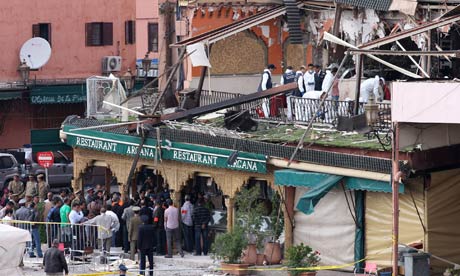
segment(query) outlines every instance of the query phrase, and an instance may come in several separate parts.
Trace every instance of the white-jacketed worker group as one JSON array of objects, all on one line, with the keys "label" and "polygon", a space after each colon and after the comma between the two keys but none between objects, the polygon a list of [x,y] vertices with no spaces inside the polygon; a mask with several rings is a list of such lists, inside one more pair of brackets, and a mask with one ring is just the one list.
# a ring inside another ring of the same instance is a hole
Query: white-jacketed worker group
[{"label": "white-jacketed worker group", "polygon": [[[334,75],[331,71],[337,72],[337,67],[335,64],[331,64],[326,70],[326,72],[322,70],[319,65],[310,64],[306,67],[302,65],[295,74],[295,80],[297,83],[298,89],[291,95],[293,96],[311,99],[320,99],[321,96],[338,100],[338,98],[333,98],[332,88],[334,81]],[[306,106],[302,105],[302,102],[298,102],[295,107],[293,108],[290,100],[287,101],[288,109],[288,117],[292,117],[292,111],[294,108],[295,117],[301,120],[306,120],[308,116]],[[281,84],[283,84],[284,77],[288,72],[289,74],[292,67],[288,67],[285,74],[281,77]]]}]

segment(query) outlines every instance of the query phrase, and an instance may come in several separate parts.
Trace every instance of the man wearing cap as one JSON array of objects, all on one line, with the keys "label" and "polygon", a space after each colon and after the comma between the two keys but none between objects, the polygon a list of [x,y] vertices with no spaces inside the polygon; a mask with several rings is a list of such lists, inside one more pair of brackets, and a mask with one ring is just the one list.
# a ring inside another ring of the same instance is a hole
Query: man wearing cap
[{"label": "man wearing cap", "polygon": [[[134,215],[130,220],[129,222],[128,233],[128,240],[130,243],[130,256],[131,260],[135,261],[135,255],[137,251],[137,246],[139,227],[142,223],[142,222],[139,216],[140,209],[137,205],[132,208]],[[151,234],[154,235],[153,231]]]},{"label": "man wearing cap", "polygon": [[120,264],[119,267],[119,271],[120,275],[119,273],[120,276],[126,275],[128,274],[126,274],[128,270],[126,266],[124,264]]},{"label": "man wearing cap", "polygon": [[28,197],[33,197],[36,195],[38,195],[38,186],[37,182],[36,182],[33,174],[29,174],[28,179],[28,180],[26,183],[25,196]]},{"label": "man wearing cap", "polygon": [[25,190],[24,187],[23,183],[20,181],[19,174],[15,174],[13,178],[14,179],[10,181],[8,185],[8,190],[14,193],[12,194],[18,196],[18,198],[22,198],[24,195]]},{"label": "man wearing cap", "polygon": [[69,272],[66,260],[63,252],[58,249],[59,243],[58,239],[54,239],[52,243],[52,247],[47,250],[44,255],[43,262],[44,270],[47,276],[52,276],[63,275],[63,270],[67,276]]},{"label": "man wearing cap", "polygon": [[258,92],[264,91],[273,87],[272,78],[272,73],[276,68],[277,67],[273,64],[269,64],[262,74],[262,78],[258,88]]},{"label": "man wearing cap", "polygon": [[50,189],[49,190],[49,185],[45,180],[45,175],[41,174],[40,173],[37,177],[38,183],[38,194],[40,198],[41,202],[45,200]]}]

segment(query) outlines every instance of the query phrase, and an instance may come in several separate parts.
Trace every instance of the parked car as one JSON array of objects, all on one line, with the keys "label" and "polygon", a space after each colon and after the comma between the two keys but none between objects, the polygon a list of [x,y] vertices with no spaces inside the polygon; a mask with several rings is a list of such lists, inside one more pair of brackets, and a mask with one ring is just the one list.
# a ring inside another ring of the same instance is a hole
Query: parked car
[{"label": "parked car", "polygon": [[16,174],[20,174],[21,172],[21,166],[16,159],[12,154],[4,153],[0,153],[0,183],[1,191],[3,191],[3,189],[7,187],[8,183],[12,180],[13,180],[13,176]]},{"label": "parked car", "polygon": [[[70,187],[71,181],[73,178],[73,164],[72,160],[60,151],[53,151],[54,158],[54,162],[52,166],[48,168],[48,183],[51,188]],[[26,164],[24,174],[24,178],[29,174],[35,174],[33,175],[41,174],[45,174],[45,168],[39,165],[36,159],[36,155],[34,155],[31,160],[26,158]]]}]

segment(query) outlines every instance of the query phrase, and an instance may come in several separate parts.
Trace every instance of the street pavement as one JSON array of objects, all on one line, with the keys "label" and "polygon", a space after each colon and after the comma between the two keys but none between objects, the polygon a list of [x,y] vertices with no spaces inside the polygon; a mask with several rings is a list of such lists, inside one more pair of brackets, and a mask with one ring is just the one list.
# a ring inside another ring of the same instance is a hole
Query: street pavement
[{"label": "street pavement", "polygon": [[[154,271],[154,275],[177,276],[181,275],[190,276],[204,276],[225,275],[216,269],[219,266],[208,256],[194,256],[190,254],[186,254],[184,259],[177,255],[171,259],[167,259],[162,256],[155,256],[154,259],[155,264]],[[43,259],[39,258],[30,258],[26,257],[24,260],[24,264],[23,271],[25,276],[38,276],[44,275],[44,271],[41,265]],[[70,275],[92,274],[91,273],[108,271],[106,266],[90,264],[73,265],[69,265]],[[289,274],[285,271],[259,271],[249,274],[252,275],[261,275],[286,276]],[[321,271],[316,275],[321,276],[352,276],[354,273],[350,273],[331,271]],[[127,265],[131,272],[137,272],[138,268],[137,265]],[[106,275],[118,275],[117,265],[109,269],[115,273]]]}]

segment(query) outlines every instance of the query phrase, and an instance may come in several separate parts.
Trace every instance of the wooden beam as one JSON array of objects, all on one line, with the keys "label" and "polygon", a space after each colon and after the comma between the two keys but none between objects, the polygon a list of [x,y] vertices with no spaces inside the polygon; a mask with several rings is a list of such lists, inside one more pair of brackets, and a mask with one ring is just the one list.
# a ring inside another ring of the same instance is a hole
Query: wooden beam
[{"label": "wooden beam", "polygon": [[449,146],[421,151],[418,151],[409,153],[409,164],[412,170],[419,171],[428,171],[426,172],[436,171],[460,167],[460,159],[458,158],[460,155],[460,145],[452,145],[454,146]]},{"label": "wooden beam", "polygon": [[297,83],[294,82],[286,85],[280,86],[266,90],[261,92],[257,92],[241,96],[237,98],[232,99],[209,105],[203,106],[180,112],[168,114],[161,116],[161,121],[168,120],[177,120],[194,117],[227,108],[261,99],[271,97],[280,94],[284,94],[291,91],[297,87]]}]

